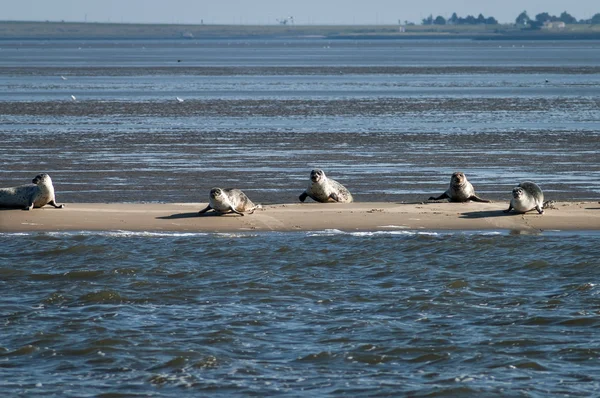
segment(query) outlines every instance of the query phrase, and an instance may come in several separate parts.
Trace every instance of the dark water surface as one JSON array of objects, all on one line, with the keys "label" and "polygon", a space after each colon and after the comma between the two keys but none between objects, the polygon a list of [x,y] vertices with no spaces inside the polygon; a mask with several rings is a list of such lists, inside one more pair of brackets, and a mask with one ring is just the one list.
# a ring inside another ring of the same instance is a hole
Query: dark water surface
[{"label": "dark water surface", "polygon": [[0,389],[8,396],[66,396],[203,395],[266,396],[270,395],[429,396],[597,396],[600,392],[599,290],[600,250],[598,234],[547,233],[543,235],[513,235],[502,233],[346,233],[328,231],[313,233],[216,234],[97,233],[0,234]]}]

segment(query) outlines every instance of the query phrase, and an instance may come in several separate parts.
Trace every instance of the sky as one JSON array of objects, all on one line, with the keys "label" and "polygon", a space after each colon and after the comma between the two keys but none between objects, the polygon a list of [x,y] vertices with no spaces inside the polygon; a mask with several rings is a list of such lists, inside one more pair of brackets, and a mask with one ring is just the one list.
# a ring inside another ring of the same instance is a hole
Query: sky
[{"label": "sky", "polygon": [[0,0],[0,20],[92,22],[211,24],[241,24],[262,25],[277,24],[279,20],[291,17],[296,25],[335,24],[396,24],[400,21],[408,21],[420,24],[422,20],[431,14],[435,17],[440,15],[448,19],[455,11],[459,17],[482,14],[486,17],[495,17],[500,23],[512,23],[523,10],[532,18],[543,11],[557,16],[565,10],[578,19],[587,19],[600,12],[600,1],[595,0],[319,0],[133,0]]}]

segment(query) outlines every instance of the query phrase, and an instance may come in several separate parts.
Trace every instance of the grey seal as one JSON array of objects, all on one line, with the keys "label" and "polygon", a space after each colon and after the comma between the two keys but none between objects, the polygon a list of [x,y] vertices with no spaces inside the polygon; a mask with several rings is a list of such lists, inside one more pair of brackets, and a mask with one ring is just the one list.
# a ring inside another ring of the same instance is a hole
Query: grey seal
[{"label": "grey seal", "polygon": [[34,208],[40,208],[48,204],[56,208],[62,208],[65,206],[56,204],[54,188],[50,176],[45,173],[41,173],[32,180],[32,184],[28,184],[15,187],[4,188],[0,188],[0,207],[9,207],[11,208],[20,207],[26,210],[31,210]]},{"label": "grey seal", "polygon": [[253,213],[255,209],[262,207],[253,203],[246,195],[246,194],[239,189],[224,189],[215,187],[210,190],[209,197],[209,203],[207,207],[199,212],[200,215],[210,210],[213,210],[218,213],[223,214],[232,212],[244,216],[243,212]]},{"label": "grey seal", "polygon": [[470,200],[480,202],[488,203],[492,201],[483,199],[477,196],[471,183],[467,179],[464,173],[460,172],[456,172],[452,174],[449,188],[441,195],[437,197],[431,197],[427,200],[438,200],[447,198],[451,202],[466,202]]},{"label": "grey seal", "polygon": [[544,213],[543,207],[544,205],[544,196],[540,187],[535,183],[528,181],[520,183],[517,187],[513,188],[512,193],[512,197],[508,209],[503,211],[507,213],[514,209],[516,212],[523,213],[536,209],[540,215]]},{"label": "grey seal", "polygon": [[313,169],[310,174],[310,182],[307,188],[299,197],[300,201],[304,202],[307,197],[309,197],[318,202],[324,203],[332,201],[343,203],[350,203],[354,200],[348,189],[338,182],[327,177],[322,169]]}]

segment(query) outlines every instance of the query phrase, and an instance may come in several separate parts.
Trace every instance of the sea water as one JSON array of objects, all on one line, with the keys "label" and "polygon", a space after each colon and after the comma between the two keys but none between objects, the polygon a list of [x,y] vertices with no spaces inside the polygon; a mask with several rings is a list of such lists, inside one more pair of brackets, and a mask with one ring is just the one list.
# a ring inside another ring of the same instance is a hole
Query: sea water
[{"label": "sea water", "polygon": [[156,395],[295,395],[540,396],[556,395],[593,396],[600,394],[599,288],[600,253],[598,233],[551,233],[523,235],[500,232],[394,232],[344,233],[337,231],[249,234],[161,233],[105,232],[0,234],[0,309],[0,390],[9,395],[39,396]]},{"label": "sea water", "polygon": [[[597,396],[600,391],[598,233],[548,231],[534,235],[500,232],[377,231],[352,233],[329,230],[308,232],[235,234],[133,232],[126,231],[0,234],[0,392],[7,396],[146,396],[201,395],[498,396]],[[482,197],[508,202],[512,187],[524,179],[536,181],[551,200],[596,200],[600,194],[599,142],[600,42],[370,41],[276,40],[216,41],[176,41],[3,41],[0,45],[0,186],[23,185],[43,170],[53,177],[58,202],[206,202],[211,186],[239,187],[258,203],[292,203],[305,188],[311,168],[319,167],[351,189],[357,201],[421,201],[446,189],[452,171],[464,171]]]}]

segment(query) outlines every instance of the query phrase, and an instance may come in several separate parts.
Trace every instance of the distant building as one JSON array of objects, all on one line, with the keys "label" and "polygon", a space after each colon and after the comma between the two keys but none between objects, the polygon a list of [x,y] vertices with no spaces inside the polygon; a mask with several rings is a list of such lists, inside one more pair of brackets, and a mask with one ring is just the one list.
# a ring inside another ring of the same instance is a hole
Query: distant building
[{"label": "distant building", "polygon": [[566,26],[564,22],[560,21],[547,21],[543,23],[542,29],[555,30],[560,30],[565,29]]}]

